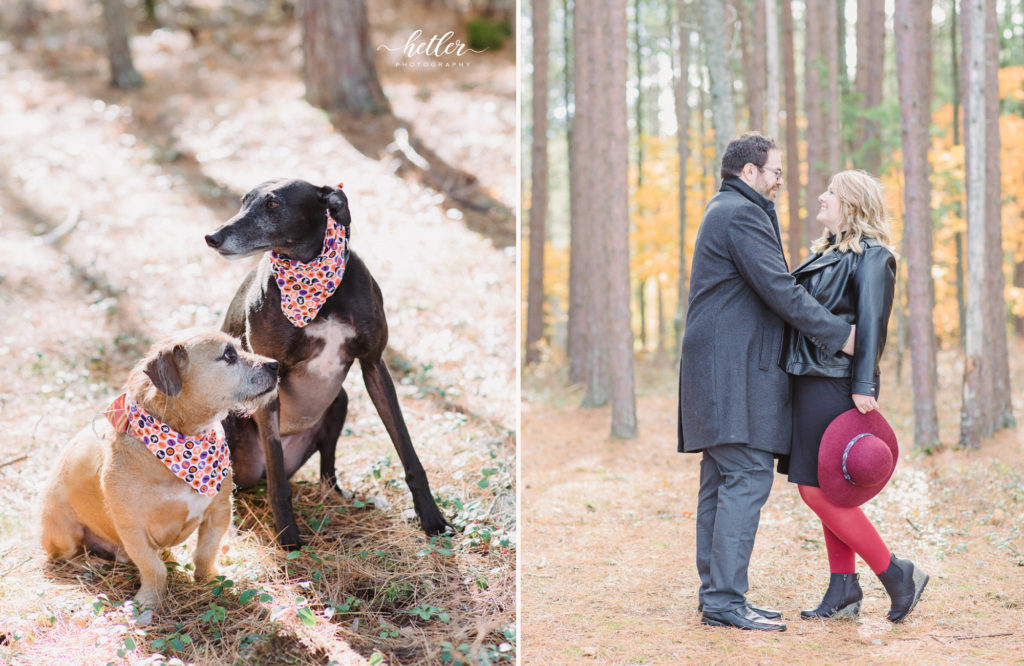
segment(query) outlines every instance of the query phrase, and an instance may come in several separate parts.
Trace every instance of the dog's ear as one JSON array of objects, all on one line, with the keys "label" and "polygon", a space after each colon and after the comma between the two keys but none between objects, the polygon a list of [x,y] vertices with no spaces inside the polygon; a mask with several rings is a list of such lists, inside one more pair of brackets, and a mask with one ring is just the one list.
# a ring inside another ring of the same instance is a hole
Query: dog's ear
[{"label": "dog's ear", "polygon": [[351,215],[349,210],[347,197],[341,188],[324,187],[328,190],[325,200],[326,205],[331,214],[341,225],[346,226],[350,225],[351,221]]},{"label": "dog's ear", "polygon": [[182,372],[187,364],[188,358],[187,350],[181,345],[175,345],[171,350],[164,350],[148,363],[144,371],[158,390],[169,396],[177,396],[183,389]]}]

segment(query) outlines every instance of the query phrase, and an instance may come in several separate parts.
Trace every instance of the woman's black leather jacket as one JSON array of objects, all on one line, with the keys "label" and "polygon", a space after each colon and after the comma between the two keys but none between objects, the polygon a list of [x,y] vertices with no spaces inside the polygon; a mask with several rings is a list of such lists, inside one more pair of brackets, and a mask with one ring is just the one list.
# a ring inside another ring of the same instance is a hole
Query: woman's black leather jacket
[{"label": "woman's black leather jacket", "polygon": [[834,249],[824,254],[814,254],[792,272],[799,284],[834,314],[856,326],[855,352],[852,357],[841,352],[828,356],[798,331],[787,326],[780,362],[781,367],[790,374],[826,377],[851,377],[851,393],[878,397],[879,361],[884,348],[894,292],[896,269],[896,260],[891,252],[874,239],[861,239],[862,253],[844,252]]}]

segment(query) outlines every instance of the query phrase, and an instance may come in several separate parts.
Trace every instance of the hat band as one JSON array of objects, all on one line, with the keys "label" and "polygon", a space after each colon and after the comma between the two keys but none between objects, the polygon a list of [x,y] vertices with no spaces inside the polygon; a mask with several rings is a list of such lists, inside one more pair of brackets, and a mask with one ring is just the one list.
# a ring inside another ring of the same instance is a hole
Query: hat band
[{"label": "hat band", "polygon": [[852,485],[857,486],[849,474],[847,468],[847,458],[853,446],[857,441],[872,433],[861,433],[850,440],[846,446],[842,456],[842,471],[844,479]]}]

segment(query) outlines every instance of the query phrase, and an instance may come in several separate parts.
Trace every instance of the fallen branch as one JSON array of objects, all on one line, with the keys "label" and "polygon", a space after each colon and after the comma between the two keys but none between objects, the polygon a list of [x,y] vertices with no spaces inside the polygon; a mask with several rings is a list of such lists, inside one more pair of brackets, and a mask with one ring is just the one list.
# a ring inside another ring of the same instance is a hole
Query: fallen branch
[{"label": "fallen branch", "polygon": [[30,457],[26,454],[16,458],[0,463],[0,468],[20,462]]},{"label": "fallen branch", "polygon": [[1014,635],[1014,632],[1003,632],[1005,633],[1000,633],[981,635],[951,635],[949,636],[930,634],[932,637],[937,639],[942,638],[957,640],[966,640],[1001,637],[1005,637]]},{"label": "fallen branch", "polygon": [[908,518],[905,518],[908,523],[916,532],[920,533],[921,531],[919,527]]}]

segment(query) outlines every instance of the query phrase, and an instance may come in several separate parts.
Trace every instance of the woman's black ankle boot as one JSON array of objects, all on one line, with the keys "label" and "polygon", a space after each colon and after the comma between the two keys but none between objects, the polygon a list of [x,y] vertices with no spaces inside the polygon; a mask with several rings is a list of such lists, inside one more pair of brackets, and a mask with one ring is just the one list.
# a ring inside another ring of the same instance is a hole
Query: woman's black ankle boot
[{"label": "woman's black ankle boot", "polygon": [[833,573],[830,577],[830,583],[822,601],[816,609],[801,611],[801,617],[805,619],[843,617],[852,619],[859,614],[863,595],[859,582],[858,574],[839,574]]},{"label": "woman's black ankle boot", "polygon": [[929,580],[929,576],[919,569],[911,561],[897,558],[893,554],[888,568],[877,576],[891,598],[891,608],[886,617],[892,622],[899,622],[903,619],[913,610]]}]

